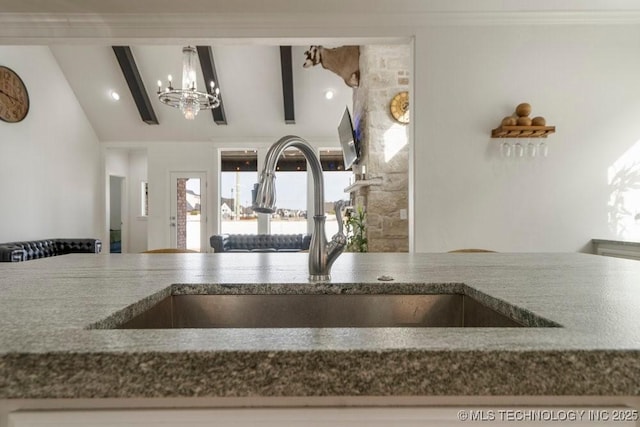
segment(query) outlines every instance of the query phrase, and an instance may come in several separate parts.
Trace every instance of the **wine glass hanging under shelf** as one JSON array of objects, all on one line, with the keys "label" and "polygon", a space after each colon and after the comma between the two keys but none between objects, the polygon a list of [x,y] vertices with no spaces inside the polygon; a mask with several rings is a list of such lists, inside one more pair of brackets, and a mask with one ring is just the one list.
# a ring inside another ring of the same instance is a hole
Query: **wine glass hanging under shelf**
[{"label": "wine glass hanging under shelf", "polygon": [[519,158],[528,157],[532,158],[537,157],[547,157],[549,152],[547,141],[543,138],[519,138],[513,141],[503,140],[501,143],[500,150],[502,157],[510,157]]}]

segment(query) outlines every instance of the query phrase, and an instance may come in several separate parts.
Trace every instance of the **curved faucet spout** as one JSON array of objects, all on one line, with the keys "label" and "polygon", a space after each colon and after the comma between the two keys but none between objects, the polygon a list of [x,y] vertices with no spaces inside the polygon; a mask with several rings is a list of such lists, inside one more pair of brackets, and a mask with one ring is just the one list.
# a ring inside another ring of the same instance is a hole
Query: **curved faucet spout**
[{"label": "curved faucet spout", "polygon": [[[271,146],[266,156],[264,169],[260,175],[259,182],[255,190],[255,199],[253,205],[255,211],[263,213],[271,213],[275,211],[276,194],[274,181],[277,162],[287,148],[293,147],[299,149],[306,159],[312,172],[313,184],[314,216],[313,214],[314,226],[309,251],[309,278],[313,281],[323,281],[330,280],[330,271],[332,263],[342,252],[346,243],[346,238],[342,232],[342,228],[333,236],[331,244],[327,242],[325,230],[324,195],[324,184],[321,163],[312,146],[305,140],[297,136],[290,135],[282,138]],[[345,244],[341,244],[344,240]]]}]

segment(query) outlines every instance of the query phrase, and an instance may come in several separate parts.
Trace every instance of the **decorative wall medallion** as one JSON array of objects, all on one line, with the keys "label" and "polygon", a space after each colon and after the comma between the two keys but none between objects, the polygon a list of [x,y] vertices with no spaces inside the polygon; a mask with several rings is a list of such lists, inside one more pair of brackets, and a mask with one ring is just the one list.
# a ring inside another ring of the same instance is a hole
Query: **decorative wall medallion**
[{"label": "decorative wall medallion", "polygon": [[400,123],[405,124],[409,123],[409,98],[407,90],[399,93],[393,97],[390,103],[390,112],[394,119]]},{"label": "decorative wall medallion", "polygon": [[29,110],[29,96],[25,85],[21,78],[11,69],[0,65],[0,120],[11,123],[20,122],[25,118]]}]

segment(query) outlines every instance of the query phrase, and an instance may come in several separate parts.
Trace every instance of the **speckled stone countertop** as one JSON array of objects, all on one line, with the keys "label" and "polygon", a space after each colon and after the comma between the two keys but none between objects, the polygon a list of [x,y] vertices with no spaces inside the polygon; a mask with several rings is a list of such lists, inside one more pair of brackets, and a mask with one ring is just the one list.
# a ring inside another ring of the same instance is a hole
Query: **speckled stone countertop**
[{"label": "speckled stone countertop", "polygon": [[[334,265],[330,284],[309,284],[307,280],[307,254],[262,254],[160,254],[102,255],[73,254],[26,262],[0,264],[0,398],[162,397],[197,396],[319,396],[556,395],[640,396],[640,262],[583,254],[343,254]],[[136,307],[174,292],[218,292],[222,290],[255,293],[465,293],[490,298],[493,304],[513,305],[517,316],[533,315],[562,327],[508,328],[350,328],[97,330],[118,317],[131,316]],[[395,278],[391,283],[376,280],[382,274]]]}]

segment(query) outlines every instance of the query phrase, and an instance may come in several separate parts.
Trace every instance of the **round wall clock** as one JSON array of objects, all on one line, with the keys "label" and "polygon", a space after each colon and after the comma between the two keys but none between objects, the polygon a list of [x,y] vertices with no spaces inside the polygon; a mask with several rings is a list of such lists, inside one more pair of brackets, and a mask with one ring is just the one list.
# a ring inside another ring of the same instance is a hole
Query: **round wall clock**
[{"label": "round wall clock", "polygon": [[409,123],[409,97],[407,91],[403,91],[394,96],[390,103],[390,112],[394,119],[400,123],[405,124]]},{"label": "round wall clock", "polygon": [[11,123],[20,122],[25,118],[29,110],[29,96],[25,85],[21,78],[11,69],[0,65],[0,120]]}]

